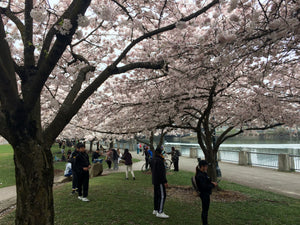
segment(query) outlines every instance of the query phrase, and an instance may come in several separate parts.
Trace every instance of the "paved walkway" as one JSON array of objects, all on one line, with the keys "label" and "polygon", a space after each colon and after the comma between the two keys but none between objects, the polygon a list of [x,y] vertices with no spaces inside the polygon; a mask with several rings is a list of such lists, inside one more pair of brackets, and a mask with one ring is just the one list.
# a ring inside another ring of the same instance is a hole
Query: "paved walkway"
[{"label": "paved walkway", "polygon": [[[300,172],[280,172],[276,170],[272,169],[258,167],[242,166],[235,164],[220,162],[219,165],[221,169],[222,173],[222,179],[236,183],[246,186],[278,193],[291,197],[295,198],[300,199]],[[197,164],[197,159],[193,159],[186,157],[180,157],[179,164],[179,169],[187,171],[195,172],[195,168]],[[132,153],[133,157],[143,159],[144,157],[135,153]]]},{"label": "paved walkway", "polygon": [[[257,167],[240,166],[236,164],[224,163],[219,163],[222,173],[222,179],[243,185],[255,188],[269,191],[274,192],[295,198],[300,199],[300,173],[293,173],[279,172],[275,170]],[[8,187],[0,188],[0,212],[9,207],[15,204],[16,200],[16,187],[14,186]],[[197,159],[193,159],[185,157],[180,157],[179,166],[180,170],[182,170],[194,172],[197,164]],[[134,151],[131,155],[135,158],[143,160],[133,164],[133,170],[141,170],[141,168],[144,163],[144,156],[136,154]],[[115,172],[125,172],[125,167],[121,166],[118,171],[109,170],[105,170],[104,174]]]}]

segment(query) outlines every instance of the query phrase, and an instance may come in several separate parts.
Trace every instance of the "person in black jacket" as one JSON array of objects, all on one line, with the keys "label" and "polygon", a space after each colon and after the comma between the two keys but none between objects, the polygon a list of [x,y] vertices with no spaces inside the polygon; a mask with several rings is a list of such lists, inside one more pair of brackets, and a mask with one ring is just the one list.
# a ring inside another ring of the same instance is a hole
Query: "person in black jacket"
[{"label": "person in black jacket", "polygon": [[126,173],[125,171],[126,178],[124,179],[128,180],[128,171],[130,171],[132,175],[133,179],[134,180],[135,180],[135,176],[133,171],[132,168],[132,156],[128,149],[125,149],[122,158],[125,162],[126,168]]},{"label": "person in black jacket", "polygon": [[171,158],[174,165],[174,171],[179,171],[179,165],[178,167],[179,161],[179,156],[181,156],[181,154],[177,149],[176,151],[175,147],[172,147],[171,150]]},{"label": "person in black jacket", "polygon": [[93,163],[100,162],[101,164],[102,160],[101,159],[97,159],[100,157],[99,150],[98,148],[94,153],[93,151],[92,157],[92,161]]},{"label": "person in black jacket", "polygon": [[114,149],[112,149],[113,155],[114,170],[118,170],[118,162],[119,156],[116,150]]},{"label": "person in black jacket", "polygon": [[210,196],[212,192],[212,189],[217,186],[217,182],[212,182],[208,175],[207,174],[208,166],[208,162],[205,160],[200,160],[198,165],[196,168],[196,175],[195,179],[196,179],[197,186],[200,192],[200,196],[202,203],[202,212],[201,216],[203,225],[207,225],[208,223],[208,213],[210,202]]},{"label": "person in black jacket", "polygon": [[168,185],[166,177],[166,171],[165,167],[164,160],[161,154],[162,152],[161,148],[157,147],[155,151],[155,155],[151,162],[152,179],[152,183],[154,186],[154,207],[153,214],[160,218],[168,218],[170,217],[163,212],[165,200],[166,198],[166,187],[168,187]]},{"label": "person in black jacket", "polygon": [[75,166],[76,158],[79,152],[78,148],[77,147],[76,145],[75,149],[71,155],[69,159],[70,164],[71,162],[72,176],[72,190],[71,194],[75,194],[75,192],[76,192],[78,188],[77,189],[78,185],[78,176],[76,172]]},{"label": "person in black jacket", "polygon": [[[78,176],[78,199],[79,199],[86,202],[90,201],[87,198],[88,194],[89,180],[89,170],[91,167],[89,160],[89,156],[88,155],[85,151],[85,147],[83,143],[78,143],[77,146],[79,152],[76,158],[75,165],[75,170]],[[82,192],[83,190],[83,194],[82,196]]]}]

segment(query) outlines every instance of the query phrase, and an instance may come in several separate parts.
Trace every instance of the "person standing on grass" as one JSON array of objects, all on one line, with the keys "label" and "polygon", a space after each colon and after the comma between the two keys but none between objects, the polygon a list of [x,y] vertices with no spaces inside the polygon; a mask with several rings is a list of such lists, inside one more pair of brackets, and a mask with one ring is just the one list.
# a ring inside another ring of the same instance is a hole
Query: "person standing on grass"
[{"label": "person standing on grass", "polygon": [[89,170],[91,167],[89,160],[89,157],[85,150],[85,145],[82,143],[78,143],[77,148],[79,149],[79,153],[76,159],[75,167],[77,171],[78,175],[78,199],[83,201],[88,203],[89,199],[87,199],[88,194],[89,182]]},{"label": "person standing on grass", "polygon": [[212,182],[210,178],[209,178],[207,174],[208,166],[208,162],[205,160],[200,160],[198,165],[196,168],[196,174],[195,178],[198,189],[200,193],[200,197],[202,202],[202,212],[201,216],[203,225],[207,225],[208,223],[208,213],[210,202],[210,196],[212,192],[212,189],[218,185],[216,182]]},{"label": "person standing on grass", "polygon": [[179,161],[179,156],[181,156],[181,154],[177,149],[176,151],[175,147],[170,148],[172,149],[171,154],[171,158],[174,165],[174,171],[179,171],[179,165],[178,167]]},{"label": "person standing on grass", "polygon": [[69,159],[70,164],[71,162],[72,176],[72,190],[71,194],[75,194],[76,190],[77,192],[78,182],[78,177],[77,172],[75,166],[76,159],[78,154],[79,154],[79,151],[76,145],[75,149],[71,155]]},{"label": "person standing on grass", "polygon": [[133,179],[134,180],[135,180],[135,176],[133,171],[132,168],[132,156],[128,149],[125,149],[122,158],[125,162],[126,170],[126,180],[128,180],[128,171],[130,171],[132,175]]},{"label": "person standing on grass", "polygon": [[166,177],[166,171],[165,167],[164,160],[162,157],[162,149],[158,146],[155,151],[155,155],[151,162],[152,179],[152,183],[154,186],[154,207],[153,214],[160,218],[169,218],[169,216],[164,213],[164,205],[166,198],[166,189],[168,185]]}]

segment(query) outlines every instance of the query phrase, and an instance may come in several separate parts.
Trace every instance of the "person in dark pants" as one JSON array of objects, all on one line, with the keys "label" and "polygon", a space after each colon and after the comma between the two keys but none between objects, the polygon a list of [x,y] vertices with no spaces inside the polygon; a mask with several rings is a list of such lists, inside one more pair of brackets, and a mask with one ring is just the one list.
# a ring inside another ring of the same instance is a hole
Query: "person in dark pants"
[{"label": "person in dark pants", "polygon": [[165,167],[164,160],[161,154],[162,152],[161,148],[158,147],[155,151],[155,155],[151,162],[152,179],[152,183],[154,186],[154,207],[153,214],[160,218],[169,218],[169,216],[165,214],[163,210],[166,197],[166,187],[168,187],[168,185],[166,177],[166,171]]},{"label": "person in dark pants", "polygon": [[93,163],[100,162],[101,164],[102,160],[97,158],[101,157],[100,156],[99,151],[101,150],[97,149],[94,153],[93,151],[92,157],[92,161]]},{"label": "person in dark pants", "polygon": [[174,165],[174,171],[179,171],[179,165],[178,167],[179,161],[179,156],[181,156],[181,154],[177,149],[176,151],[175,147],[170,148],[172,149],[171,154],[171,158]]},{"label": "person in dark pants", "polygon": [[76,190],[77,192],[78,181],[78,177],[75,167],[76,158],[79,152],[77,148],[77,147],[76,145],[75,150],[71,155],[69,159],[70,164],[71,162],[72,174],[72,190],[71,194],[75,194]]},{"label": "person in dark pants", "polygon": [[196,168],[196,175],[195,177],[197,186],[200,192],[200,196],[202,203],[202,212],[201,216],[203,225],[207,225],[208,223],[208,212],[210,204],[210,196],[212,192],[212,189],[217,186],[217,183],[211,181],[207,174],[208,166],[208,162],[205,160],[200,160],[198,165]]},{"label": "person in dark pants", "polygon": [[84,144],[78,142],[77,147],[79,149],[79,153],[77,156],[75,164],[75,168],[78,176],[78,199],[83,200],[81,201],[87,202],[90,200],[88,199],[87,198],[88,194],[89,182],[89,169],[91,168],[88,155],[85,151],[85,147]]}]

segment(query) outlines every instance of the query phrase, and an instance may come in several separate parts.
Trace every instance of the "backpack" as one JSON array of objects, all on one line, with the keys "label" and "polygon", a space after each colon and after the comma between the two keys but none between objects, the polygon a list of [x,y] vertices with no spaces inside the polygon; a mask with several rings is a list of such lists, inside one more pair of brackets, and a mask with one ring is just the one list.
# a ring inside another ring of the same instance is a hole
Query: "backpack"
[{"label": "backpack", "polygon": [[197,185],[196,178],[196,176],[192,176],[191,179],[192,185],[194,189],[197,193],[199,196],[201,192],[200,191]]}]

